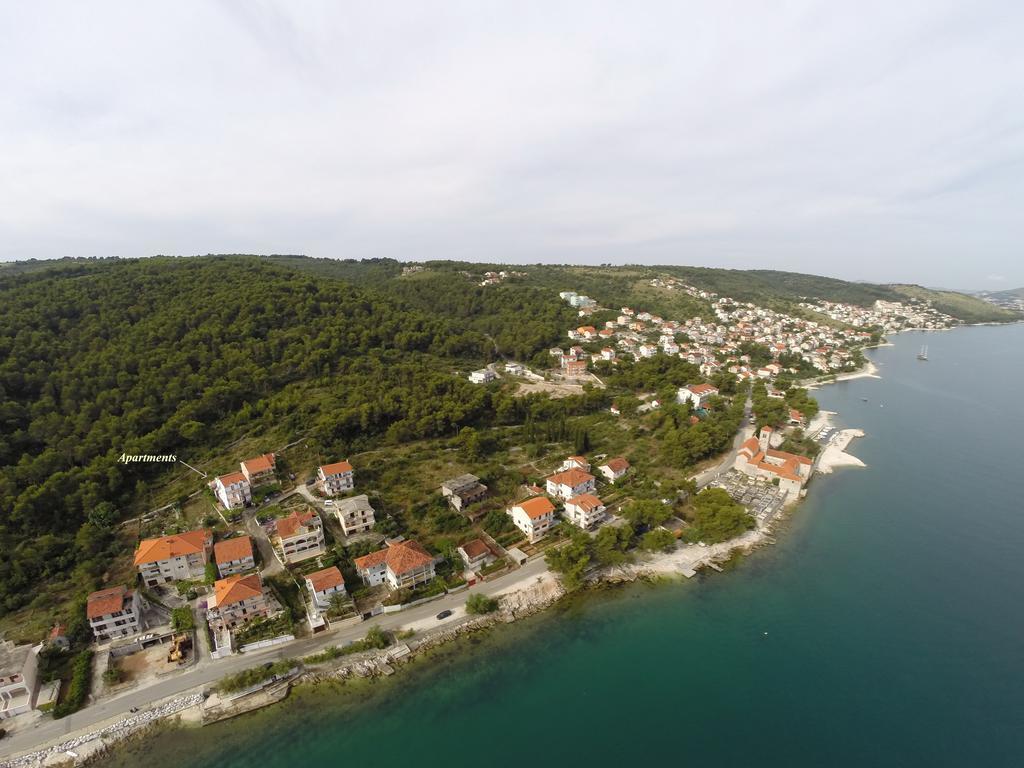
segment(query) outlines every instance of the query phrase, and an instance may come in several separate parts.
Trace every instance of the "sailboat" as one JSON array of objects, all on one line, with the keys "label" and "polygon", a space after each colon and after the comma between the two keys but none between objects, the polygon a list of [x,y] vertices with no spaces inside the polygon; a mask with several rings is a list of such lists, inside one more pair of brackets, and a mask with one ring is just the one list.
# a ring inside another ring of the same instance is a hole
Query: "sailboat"
[{"label": "sailboat", "polygon": [[917,360],[928,361],[928,349],[927,345],[923,345],[920,351],[917,356]]}]

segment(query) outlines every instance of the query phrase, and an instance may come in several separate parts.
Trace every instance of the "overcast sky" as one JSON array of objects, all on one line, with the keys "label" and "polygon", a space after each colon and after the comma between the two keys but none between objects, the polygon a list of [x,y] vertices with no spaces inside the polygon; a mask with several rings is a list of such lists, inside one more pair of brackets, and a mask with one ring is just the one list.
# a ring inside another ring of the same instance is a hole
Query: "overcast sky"
[{"label": "overcast sky", "polygon": [[787,269],[849,278],[967,288],[1024,286],[1024,3],[1015,0],[824,2],[439,2],[75,2],[35,1],[0,5],[0,260],[70,256],[134,256],[220,252],[297,253],[328,257],[446,258],[513,262],[668,263]]}]

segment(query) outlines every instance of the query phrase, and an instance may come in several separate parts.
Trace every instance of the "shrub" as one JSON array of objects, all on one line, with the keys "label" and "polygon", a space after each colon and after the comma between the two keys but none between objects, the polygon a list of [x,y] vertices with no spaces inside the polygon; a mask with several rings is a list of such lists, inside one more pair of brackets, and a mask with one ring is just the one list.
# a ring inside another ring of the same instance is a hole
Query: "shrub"
[{"label": "shrub", "polygon": [[487,596],[481,593],[475,593],[470,595],[466,602],[466,612],[473,615],[478,615],[491,613],[498,609],[499,605],[499,601],[495,598]]},{"label": "shrub", "polygon": [[248,669],[222,678],[216,687],[219,692],[228,693],[239,691],[267,680],[277,675],[281,675],[290,671],[299,664],[295,659],[281,659],[279,661]]},{"label": "shrub", "polygon": [[72,674],[71,681],[64,698],[54,709],[54,718],[58,719],[73,713],[82,707],[89,692],[91,677],[91,670],[93,651],[86,649],[76,656],[72,666]]},{"label": "shrub", "polygon": [[186,606],[172,609],[171,616],[171,627],[176,631],[188,631],[195,628],[194,617],[191,607]]}]

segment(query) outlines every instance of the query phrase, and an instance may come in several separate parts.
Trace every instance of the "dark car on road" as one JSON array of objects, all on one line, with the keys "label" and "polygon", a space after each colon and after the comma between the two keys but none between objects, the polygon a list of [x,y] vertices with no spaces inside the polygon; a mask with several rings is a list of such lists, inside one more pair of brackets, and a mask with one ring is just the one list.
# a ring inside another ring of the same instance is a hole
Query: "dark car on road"
[{"label": "dark car on road", "polygon": [[441,620],[449,617],[453,614],[451,610],[444,610],[436,615],[436,619]]}]

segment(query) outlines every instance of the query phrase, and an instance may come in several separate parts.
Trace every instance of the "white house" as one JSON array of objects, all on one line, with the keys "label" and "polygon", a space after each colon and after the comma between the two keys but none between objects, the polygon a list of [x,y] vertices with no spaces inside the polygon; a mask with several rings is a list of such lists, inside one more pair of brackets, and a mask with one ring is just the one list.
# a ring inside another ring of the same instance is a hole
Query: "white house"
[{"label": "white house", "polygon": [[494,371],[485,368],[474,371],[469,375],[469,380],[473,383],[481,384],[490,382],[496,380],[496,375]]},{"label": "white house", "polygon": [[493,555],[489,547],[481,539],[474,539],[459,546],[458,551],[460,556],[465,563],[468,569],[475,570],[481,568],[493,559]]},{"label": "white house", "polygon": [[375,510],[369,502],[367,495],[363,494],[338,501],[335,510],[345,535],[349,536],[372,529],[375,523]]},{"label": "white house", "polygon": [[215,544],[213,548],[214,559],[220,578],[254,569],[255,563],[251,537],[243,535],[220,541]]},{"label": "white house", "polygon": [[610,482],[613,483],[625,475],[630,466],[629,462],[623,457],[616,457],[598,467],[598,471]]},{"label": "white house", "polygon": [[102,642],[116,638],[126,637],[139,633],[141,626],[142,602],[137,590],[128,590],[124,585],[93,592],[88,596],[86,610],[87,618],[96,640]]},{"label": "white house", "polygon": [[215,478],[213,488],[215,494],[224,507],[230,509],[239,508],[251,503],[251,485],[242,472],[234,472]]},{"label": "white house", "polygon": [[565,518],[582,529],[588,529],[600,523],[605,517],[606,507],[598,497],[592,494],[585,493],[573,497],[566,501],[564,509]]},{"label": "white house", "polygon": [[145,585],[151,587],[173,581],[202,578],[212,550],[213,540],[211,530],[199,529],[172,535],[142,540],[135,551],[134,562]]},{"label": "white house", "polygon": [[616,356],[615,350],[610,347],[604,347],[601,351],[601,358],[607,361],[613,361]]},{"label": "white house", "polygon": [[305,578],[306,587],[313,599],[315,605],[318,610],[325,610],[330,607],[332,596],[346,594],[344,579],[339,569],[335,565],[327,568],[310,573]]},{"label": "white house", "polygon": [[711,384],[697,384],[682,387],[678,390],[677,399],[680,404],[691,402],[694,408],[700,408],[704,406],[710,398],[719,394],[719,390]]},{"label": "white house", "polygon": [[584,493],[593,493],[596,489],[596,479],[587,472],[579,469],[571,469],[551,475],[546,481],[546,492],[550,495],[566,500],[574,496]]},{"label": "white house", "polygon": [[344,460],[318,467],[318,484],[324,495],[332,497],[353,490],[354,486],[354,471],[352,465],[347,461]]},{"label": "white house", "polygon": [[322,521],[316,512],[308,510],[304,512],[294,511],[291,515],[277,520],[277,534],[285,562],[290,563],[301,561],[323,553],[325,548],[325,540]]},{"label": "white house", "polygon": [[354,563],[361,579],[369,586],[387,584],[391,589],[408,588],[429,581],[435,577],[435,560],[421,545],[414,541],[404,541],[392,544],[386,548],[355,559]]},{"label": "white house", "polygon": [[11,718],[29,711],[35,706],[37,691],[38,654],[43,646],[16,645],[10,641],[2,640],[0,644],[0,720]]},{"label": "white house", "polygon": [[554,524],[555,520],[555,509],[550,500],[542,496],[538,496],[524,501],[511,507],[508,512],[514,523],[526,536],[531,543],[535,542],[544,537]]},{"label": "white house", "polygon": [[588,473],[592,465],[582,456],[568,456],[559,467],[559,471],[565,471],[573,469],[578,469]]}]

